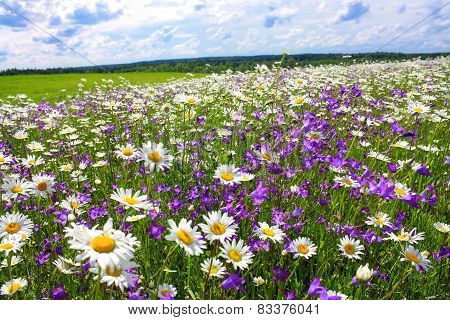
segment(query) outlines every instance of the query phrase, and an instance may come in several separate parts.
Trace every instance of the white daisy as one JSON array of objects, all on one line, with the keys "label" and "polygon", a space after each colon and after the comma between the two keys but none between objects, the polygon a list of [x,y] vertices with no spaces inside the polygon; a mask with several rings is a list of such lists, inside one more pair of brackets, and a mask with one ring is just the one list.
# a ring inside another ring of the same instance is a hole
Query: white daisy
[{"label": "white daisy", "polygon": [[237,168],[233,165],[221,165],[216,169],[215,173],[214,178],[220,179],[221,183],[224,184],[228,184],[232,185],[235,184],[239,184],[241,181],[241,174],[238,172],[239,168]]},{"label": "white daisy", "polygon": [[209,258],[204,260],[204,261],[201,265],[201,270],[207,274],[211,277],[223,278],[224,275],[226,271],[226,269],[223,265],[218,259],[214,258]]},{"label": "white daisy", "polygon": [[169,298],[174,298],[177,294],[177,288],[172,285],[165,283],[161,285],[159,285],[157,295],[160,299]]},{"label": "white daisy", "polygon": [[141,195],[139,190],[134,193],[132,189],[128,189],[124,190],[123,188],[120,188],[112,194],[110,198],[119,202],[123,204],[127,208],[132,208],[138,211],[142,209],[144,210],[148,210],[152,207],[151,203],[147,199],[147,195]]},{"label": "white daisy", "polygon": [[396,242],[407,242],[413,244],[418,242],[419,241],[424,240],[424,233],[422,232],[416,234],[416,228],[415,228],[410,231],[406,231],[402,228],[399,234],[397,236],[396,234],[392,232],[388,234],[390,236],[385,240],[392,240]]},{"label": "white daisy", "polygon": [[10,199],[14,199],[18,197],[20,195],[28,195],[30,191],[30,183],[25,181],[25,179],[13,178],[9,178],[11,179],[4,179],[5,181],[1,188],[6,196],[6,197]]},{"label": "white daisy", "polygon": [[149,143],[144,144],[140,150],[141,159],[139,160],[144,161],[144,165],[149,168],[152,173],[155,169],[158,172],[163,169],[172,167],[173,156],[167,154],[168,151],[164,148],[162,143],[155,144],[157,143],[147,142]]},{"label": "white daisy", "polygon": [[444,223],[438,222],[434,224],[433,223],[434,228],[440,232],[444,233],[448,233],[450,230],[450,225]]},{"label": "white daisy", "polygon": [[17,278],[5,283],[0,289],[0,294],[5,295],[12,295],[17,292],[22,290],[26,287],[28,283],[26,279],[21,278]]},{"label": "white daisy", "polygon": [[139,155],[137,151],[133,145],[131,144],[127,144],[124,146],[122,145],[117,147],[117,151],[116,149],[114,152],[118,158],[125,160],[132,160],[138,157]]},{"label": "white daisy", "polygon": [[204,233],[206,234],[206,238],[211,242],[218,240],[223,243],[227,239],[229,239],[236,234],[237,224],[234,223],[234,219],[227,214],[229,213],[225,213],[222,215],[220,211],[211,211],[207,216],[203,214],[203,218],[207,224],[200,223],[199,225]]},{"label": "white daisy", "polygon": [[301,237],[291,242],[289,249],[290,252],[294,253],[294,258],[303,257],[308,260],[312,256],[317,254],[317,247],[309,238],[305,237]]},{"label": "white daisy", "polygon": [[359,187],[360,184],[349,176],[344,176],[342,177],[335,177],[334,181],[338,183],[340,186],[349,187]]},{"label": "white daisy", "polygon": [[360,240],[356,240],[346,235],[340,239],[340,243],[338,246],[339,249],[344,256],[350,259],[361,259],[360,255],[362,255],[363,254],[364,246],[360,244]]},{"label": "white daisy", "polygon": [[[112,267],[108,267],[105,269],[101,269],[100,274],[100,283],[106,283],[107,287],[113,285],[123,291],[126,289],[134,286],[133,278],[136,274],[126,271],[138,267],[136,263],[132,261],[122,261],[119,266]],[[96,275],[94,276],[94,280],[98,280],[98,269],[95,265],[89,270]]]},{"label": "white daisy", "polygon": [[32,234],[34,225],[32,221],[23,214],[19,213],[7,213],[0,217],[0,238],[7,236],[16,237],[20,239],[26,239]]},{"label": "white daisy", "polygon": [[259,227],[256,228],[255,233],[260,239],[264,240],[264,241],[269,239],[273,242],[282,242],[284,237],[285,237],[285,233],[276,225],[274,226],[270,226],[265,222],[258,222]]},{"label": "white daisy", "polygon": [[165,240],[174,241],[180,245],[181,247],[185,249],[187,255],[194,255],[196,256],[202,254],[204,249],[206,248],[205,241],[201,239],[201,233],[197,231],[198,225],[193,228],[191,227],[192,221],[188,221],[183,218],[178,225],[171,219],[168,221],[170,228],[170,234],[165,236]]},{"label": "white daisy", "polygon": [[98,224],[91,229],[84,226],[79,226],[72,224],[72,228],[67,228],[64,230],[66,234],[65,237],[70,238],[68,242],[71,248],[82,252],[77,257],[78,261],[88,260],[92,263],[97,262],[101,269],[120,267],[121,262],[131,260],[134,255],[134,247],[139,245],[138,240],[130,235],[126,236],[122,231],[113,229],[113,222],[111,218],[105,224],[102,230],[97,230]]},{"label": "white daisy", "polygon": [[40,196],[44,198],[46,198],[52,194],[56,190],[52,187],[54,183],[54,178],[51,176],[43,174],[40,174],[33,177],[31,186],[32,192],[35,196]]},{"label": "white daisy", "polygon": [[404,261],[409,261],[415,267],[417,271],[420,271],[420,268],[422,268],[426,271],[428,271],[430,262],[424,255],[423,253],[422,253],[417,249],[412,246],[408,246],[403,253],[405,255],[399,260]]},{"label": "white daisy", "polygon": [[368,217],[367,221],[366,219],[366,224],[368,225],[372,225],[376,227],[380,227],[381,228],[387,226],[392,226],[392,224],[390,221],[390,217],[385,213],[381,212],[377,212],[375,215],[375,216]]},{"label": "white daisy", "polygon": [[232,263],[233,267],[236,269],[238,268],[242,270],[246,269],[252,262],[253,254],[250,250],[249,246],[244,245],[244,242],[240,239],[237,243],[235,238],[230,242],[225,242],[221,248],[221,252],[222,252],[220,256],[224,258],[228,263]]}]

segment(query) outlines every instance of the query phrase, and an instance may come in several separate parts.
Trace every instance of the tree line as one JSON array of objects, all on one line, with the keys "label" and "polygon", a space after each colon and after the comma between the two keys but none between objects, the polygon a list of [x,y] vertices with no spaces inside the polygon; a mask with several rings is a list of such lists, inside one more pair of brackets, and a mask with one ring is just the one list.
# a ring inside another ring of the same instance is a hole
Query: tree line
[{"label": "tree line", "polygon": [[[276,62],[280,61],[281,55],[260,55],[256,56],[213,57],[146,61],[123,64],[116,64],[96,66],[72,67],[65,67],[41,69],[34,69],[30,68],[24,69],[13,68],[0,71],[0,76],[17,75],[46,74],[96,73],[151,72],[213,73],[220,73],[227,70],[240,71],[245,71],[254,69],[259,64],[264,64],[270,66]],[[435,53],[403,53],[381,52],[376,52],[372,53],[344,54],[331,53],[327,54],[298,54],[288,55],[282,65],[290,67],[310,65],[333,64],[339,63],[348,64],[356,63],[364,61],[396,61],[420,57],[423,59],[435,58],[441,56],[448,56],[449,52]]]}]

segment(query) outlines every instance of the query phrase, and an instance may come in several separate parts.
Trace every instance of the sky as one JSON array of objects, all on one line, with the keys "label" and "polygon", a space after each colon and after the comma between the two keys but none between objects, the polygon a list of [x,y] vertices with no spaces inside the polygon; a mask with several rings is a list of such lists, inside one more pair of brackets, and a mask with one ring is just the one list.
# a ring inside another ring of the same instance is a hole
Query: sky
[{"label": "sky", "polygon": [[[402,35],[385,47],[382,51],[399,52],[437,52],[450,51],[450,3],[436,14],[405,33],[408,28],[445,4],[447,0],[330,0],[326,1],[314,0],[139,0],[0,0],[0,69],[17,68],[41,68],[123,63],[151,60],[213,56],[223,56],[277,54],[287,51],[292,54],[311,53],[354,53],[375,51],[397,35]],[[1,3],[11,6],[18,14],[6,9]],[[74,48],[80,55],[76,54],[62,43]]]}]

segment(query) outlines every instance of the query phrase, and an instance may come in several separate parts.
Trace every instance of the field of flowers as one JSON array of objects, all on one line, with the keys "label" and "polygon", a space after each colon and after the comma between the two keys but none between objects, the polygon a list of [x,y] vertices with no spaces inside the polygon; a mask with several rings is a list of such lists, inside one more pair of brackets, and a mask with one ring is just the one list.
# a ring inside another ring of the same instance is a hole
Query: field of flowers
[{"label": "field of flowers", "polygon": [[0,282],[2,299],[449,299],[449,255],[449,180],[447,170],[450,163],[448,122],[449,78],[450,58],[393,62],[283,69],[283,58],[273,69],[261,65],[254,72],[213,75],[199,79],[185,79],[156,86],[138,86],[125,82],[117,85],[107,81],[69,102],[37,105],[23,98],[11,100],[0,107],[1,136],[0,147]]}]

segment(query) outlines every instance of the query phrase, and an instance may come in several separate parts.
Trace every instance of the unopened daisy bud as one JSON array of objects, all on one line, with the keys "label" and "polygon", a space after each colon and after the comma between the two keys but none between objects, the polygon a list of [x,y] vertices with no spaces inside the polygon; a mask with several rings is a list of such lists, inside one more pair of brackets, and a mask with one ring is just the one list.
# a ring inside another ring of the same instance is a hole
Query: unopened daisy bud
[{"label": "unopened daisy bud", "polygon": [[285,250],[282,250],[281,254],[282,256],[286,256],[288,254],[287,250],[283,249]]},{"label": "unopened daisy bud", "polygon": [[95,179],[94,183],[97,185],[101,184],[103,182],[99,179]]},{"label": "unopened daisy bud", "polygon": [[290,187],[290,191],[293,193],[297,193],[298,192],[300,188],[298,186],[294,185]]},{"label": "unopened daisy bud", "polygon": [[369,264],[367,263],[366,265],[362,266],[359,267],[356,273],[356,279],[358,283],[365,283],[369,282],[372,277],[374,273],[374,271],[373,270],[369,268]]},{"label": "unopened daisy bud", "polygon": [[73,222],[76,221],[76,216],[74,214],[70,213],[67,218],[69,222]]},{"label": "unopened daisy bud", "polygon": [[148,285],[149,288],[154,288],[155,286],[155,285],[154,281],[150,281]]},{"label": "unopened daisy bud", "polygon": [[257,286],[263,285],[266,281],[261,277],[254,277],[253,280],[254,284]]},{"label": "unopened daisy bud", "polygon": [[194,205],[191,205],[188,207],[188,211],[193,211],[194,209]]}]

